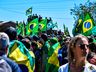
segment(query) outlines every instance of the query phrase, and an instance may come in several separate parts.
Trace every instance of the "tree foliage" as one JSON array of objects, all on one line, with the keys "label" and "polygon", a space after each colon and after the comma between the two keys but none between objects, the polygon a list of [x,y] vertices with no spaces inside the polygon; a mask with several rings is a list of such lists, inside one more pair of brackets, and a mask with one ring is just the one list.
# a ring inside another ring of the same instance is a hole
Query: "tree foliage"
[{"label": "tree foliage", "polygon": [[96,2],[91,2],[87,1],[84,5],[82,4],[81,4],[78,6],[75,4],[73,8],[69,10],[71,11],[71,13],[70,11],[71,15],[73,15],[73,18],[77,20],[81,14],[86,14],[84,13],[88,12],[92,14],[96,9]]}]

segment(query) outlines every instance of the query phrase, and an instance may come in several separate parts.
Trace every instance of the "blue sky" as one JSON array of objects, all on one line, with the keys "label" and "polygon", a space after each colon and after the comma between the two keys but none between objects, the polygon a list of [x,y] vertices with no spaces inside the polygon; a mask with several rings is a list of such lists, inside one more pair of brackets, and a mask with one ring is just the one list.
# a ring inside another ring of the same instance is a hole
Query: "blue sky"
[{"label": "blue sky", "polygon": [[[73,25],[75,20],[74,20],[72,15],[70,13],[70,9],[74,7],[74,4],[79,5],[80,3],[85,4],[86,1],[87,3],[87,0],[0,0],[0,21],[19,21],[19,22],[24,20],[26,23],[27,18],[26,14],[26,10],[31,7],[33,8],[33,14],[37,14],[42,16],[43,18],[47,17],[49,17],[47,18],[52,17],[53,22],[57,22],[58,24],[58,30],[60,30],[60,28],[63,32],[63,24],[65,24],[68,28],[71,35],[72,35],[72,31]],[[92,1],[96,1],[94,0],[89,0]]]}]

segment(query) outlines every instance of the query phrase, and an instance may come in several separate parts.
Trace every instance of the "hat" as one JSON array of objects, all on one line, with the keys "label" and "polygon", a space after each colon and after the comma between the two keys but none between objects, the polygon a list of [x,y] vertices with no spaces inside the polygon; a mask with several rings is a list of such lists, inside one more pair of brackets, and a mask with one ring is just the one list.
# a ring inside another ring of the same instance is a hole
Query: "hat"
[{"label": "hat", "polygon": [[0,50],[2,48],[6,48],[9,44],[9,38],[7,34],[3,32],[0,32]]}]

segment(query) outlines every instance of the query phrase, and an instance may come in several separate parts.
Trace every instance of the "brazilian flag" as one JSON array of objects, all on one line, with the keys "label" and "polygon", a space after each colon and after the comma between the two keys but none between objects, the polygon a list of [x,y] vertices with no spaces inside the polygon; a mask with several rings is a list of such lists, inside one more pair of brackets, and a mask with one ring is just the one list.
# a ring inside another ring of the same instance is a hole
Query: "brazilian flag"
[{"label": "brazilian flag", "polygon": [[48,51],[49,56],[48,61],[46,65],[46,72],[58,72],[59,64],[58,55],[58,51],[61,47],[59,42],[56,43],[51,47],[49,53]]},{"label": "brazilian flag", "polygon": [[17,23],[16,26],[17,35],[21,34],[22,30],[22,23],[20,22],[21,23]]},{"label": "brazilian flag", "polygon": [[88,13],[86,13],[83,24],[82,29],[84,31],[82,31],[84,35],[90,35],[91,33],[91,31],[94,26],[93,21],[90,14]]},{"label": "brazilian flag", "polygon": [[26,10],[26,15],[32,14],[32,7],[31,7]]},{"label": "brazilian flag", "polygon": [[95,25],[92,29],[92,35],[96,36],[96,27]]},{"label": "brazilian flag", "polygon": [[78,18],[77,23],[74,27],[72,31],[72,32],[74,36],[78,34],[81,34],[82,33],[82,29],[83,19],[83,15],[82,13],[79,17],[79,20]]},{"label": "brazilian flag", "polygon": [[24,23],[21,23],[21,33],[19,33],[23,36],[25,36],[25,27]]},{"label": "brazilian flag", "polygon": [[38,26],[39,28],[38,23],[38,18],[35,18],[35,19],[28,23],[26,27],[26,35],[30,35],[34,34],[38,32]]},{"label": "brazilian flag", "polygon": [[83,21],[83,19],[80,15],[80,19],[79,17],[78,22],[76,26],[76,31],[77,33],[81,33],[83,31],[81,29]]},{"label": "brazilian flag", "polygon": [[9,48],[8,57],[20,65],[20,64],[24,65],[28,68],[28,72],[34,72],[35,66],[35,57],[33,52],[28,50],[24,45],[22,42],[15,40],[10,44]]},{"label": "brazilian flag", "polygon": [[39,29],[42,31],[46,31],[47,29],[47,19],[45,19],[41,20],[41,22],[39,24]]}]

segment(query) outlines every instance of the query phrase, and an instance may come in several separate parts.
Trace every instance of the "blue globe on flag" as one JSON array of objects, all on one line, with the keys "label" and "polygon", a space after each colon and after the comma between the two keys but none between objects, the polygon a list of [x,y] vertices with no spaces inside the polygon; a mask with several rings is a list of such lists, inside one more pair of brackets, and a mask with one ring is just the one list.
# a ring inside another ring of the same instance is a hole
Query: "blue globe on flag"
[{"label": "blue globe on flag", "polygon": [[89,29],[91,27],[91,23],[89,22],[85,22],[84,25],[85,28]]}]

